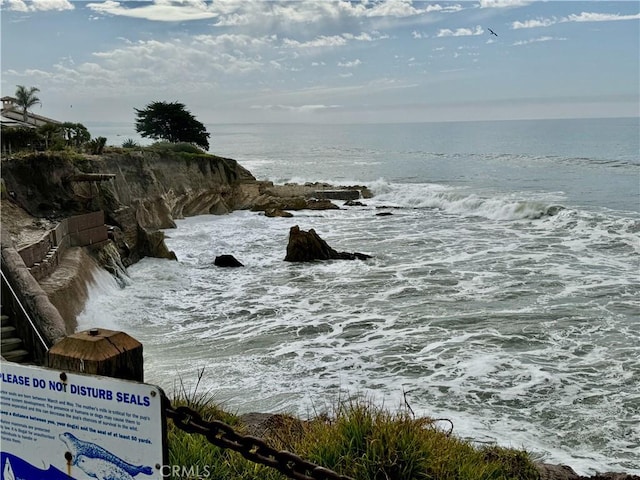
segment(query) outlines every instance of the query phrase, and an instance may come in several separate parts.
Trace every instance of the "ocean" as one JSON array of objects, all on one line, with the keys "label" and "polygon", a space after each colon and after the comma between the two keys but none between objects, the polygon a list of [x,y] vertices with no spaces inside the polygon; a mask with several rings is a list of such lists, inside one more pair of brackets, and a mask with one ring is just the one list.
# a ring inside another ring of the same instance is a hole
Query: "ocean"
[{"label": "ocean", "polygon": [[[298,211],[293,218],[268,218],[257,212],[241,211],[221,216],[207,215],[178,220],[176,229],[166,230],[167,244],[178,256],[178,262],[148,258],[129,268],[130,282],[122,289],[107,273],[97,274],[85,309],[79,318],[79,330],[100,326],[125,331],[145,345],[145,380],[173,393],[182,383],[192,389],[200,369],[205,369],[200,391],[209,391],[224,408],[233,412],[283,412],[308,417],[329,410],[344,399],[357,395],[391,410],[401,408],[406,400],[416,414],[451,420],[456,435],[481,443],[524,448],[540,461],[567,464],[583,475],[612,470],[640,474],[640,119],[594,119],[368,125],[210,125],[212,153],[236,159],[258,178],[280,183],[327,182],[339,185],[367,185],[376,195],[359,206],[325,211]],[[371,260],[292,264],[284,261],[289,230],[295,224],[305,231],[312,228],[336,250],[370,254]],[[235,270],[214,268],[214,257],[231,253],[246,266]]]}]

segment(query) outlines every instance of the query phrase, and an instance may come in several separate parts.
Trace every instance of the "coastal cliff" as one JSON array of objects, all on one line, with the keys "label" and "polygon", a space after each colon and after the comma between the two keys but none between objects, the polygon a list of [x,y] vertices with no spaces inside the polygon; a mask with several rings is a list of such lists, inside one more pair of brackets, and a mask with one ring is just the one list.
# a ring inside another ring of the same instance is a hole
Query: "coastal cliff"
[{"label": "coastal cliff", "polygon": [[333,186],[321,184],[295,185],[280,185],[258,180],[235,160],[207,154],[161,149],[112,149],[101,155],[82,155],[70,152],[39,152],[2,159],[2,228],[18,250],[37,241],[66,217],[102,210],[111,241],[79,252],[76,248],[65,252],[59,267],[48,277],[41,280],[40,284],[60,313],[64,313],[67,333],[72,333],[76,326],[75,317],[81,310],[86,299],[86,286],[92,277],[91,273],[98,265],[115,274],[146,256],[175,259],[175,255],[165,246],[163,229],[175,227],[175,219],[204,214],[222,214],[241,209],[252,209],[260,211],[337,208],[327,196],[335,193],[369,196],[366,187],[346,187],[337,192]]},{"label": "coastal cliff", "polygon": [[[41,287],[64,320],[62,327],[59,317],[55,322],[69,334],[76,329],[76,316],[82,309],[87,296],[87,284],[92,280],[92,272],[101,266],[114,273],[146,256],[176,258],[164,244],[164,234],[158,229],[175,227],[174,219],[206,213],[226,213],[232,210],[251,206],[251,199],[259,195],[259,182],[234,160],[211,155],[170,152],[116,150],[99,156],[80,155],[66,152],[37,153],[2,160],[2,228],[6,239],[18,249],[37,241],[64,218],[103,209],[112,241],[88,249],[72,248],[65,251],[55,272],[39,281]],[[49,339],[53,342],[61,336],[59,330]]]}]

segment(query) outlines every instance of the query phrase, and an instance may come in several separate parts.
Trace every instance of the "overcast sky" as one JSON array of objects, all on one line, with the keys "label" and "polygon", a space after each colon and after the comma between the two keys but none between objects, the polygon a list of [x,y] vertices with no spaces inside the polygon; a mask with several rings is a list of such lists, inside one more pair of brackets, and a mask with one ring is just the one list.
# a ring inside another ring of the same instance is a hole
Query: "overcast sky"
[{"label": "overcast sky", "polygon": [[557,1],[491,0],[444,2],[397,0],[340,1],[324,0],[273,1],[255,0],[176,0],[134,1],[1,0],[1,95],[13,95],[17,85],[38,86],[42,103],[33,112],[65,121],[92,122],[101,121],[134,122],[135,110],[153,101],[180,101],[203,123],[307,122],[340,123],[639,116],[640,69],[640,1]]}]

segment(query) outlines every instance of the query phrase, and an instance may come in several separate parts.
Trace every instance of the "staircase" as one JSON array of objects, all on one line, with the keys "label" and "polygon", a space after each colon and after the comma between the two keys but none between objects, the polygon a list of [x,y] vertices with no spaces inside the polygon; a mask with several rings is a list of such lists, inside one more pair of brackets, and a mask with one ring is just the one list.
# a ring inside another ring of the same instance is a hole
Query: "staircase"
[{"label": "staircase", "polygon": [[26,363],[30,361],[30,353],[25,348],[22,340],[17,335],[16,329],[8,315],[2,314],[1,316],[0,339],[1,348],[0,349],[0,353],[4,360],[21,363]]}]

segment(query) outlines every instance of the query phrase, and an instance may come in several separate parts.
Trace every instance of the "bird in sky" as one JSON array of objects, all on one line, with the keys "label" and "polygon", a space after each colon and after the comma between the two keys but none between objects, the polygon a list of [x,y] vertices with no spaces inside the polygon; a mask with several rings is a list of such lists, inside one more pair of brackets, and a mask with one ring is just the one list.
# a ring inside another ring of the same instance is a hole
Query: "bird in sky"
[{"label": "bird in sky", "polygon": [[496,37],[498,36],[492,29],[488,28],[488,30],[490,33],[491,34],[496,36]]}]

